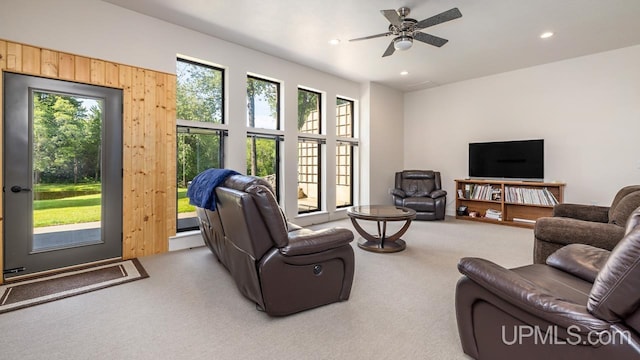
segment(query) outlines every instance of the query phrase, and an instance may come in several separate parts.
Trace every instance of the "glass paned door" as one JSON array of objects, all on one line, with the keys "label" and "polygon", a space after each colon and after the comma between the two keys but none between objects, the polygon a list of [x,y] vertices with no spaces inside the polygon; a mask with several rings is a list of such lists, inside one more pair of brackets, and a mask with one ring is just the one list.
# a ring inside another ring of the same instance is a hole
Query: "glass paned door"
[{"label": "glass paned door", "polygon": [[101,157],[103,100],[77,96],[35,91],[32,94],[32,134],[33,214],[33,235],[32,252],[47,251],[62,248],[93,244],[101,242],[102,196],[102,174]]},{"label": "glass paned door", "polygon": [[3,236],[4,242],[4,277],[8,278],[103,260],[122,257],[122,90],[4,72],[3,150],[4,218]]}]

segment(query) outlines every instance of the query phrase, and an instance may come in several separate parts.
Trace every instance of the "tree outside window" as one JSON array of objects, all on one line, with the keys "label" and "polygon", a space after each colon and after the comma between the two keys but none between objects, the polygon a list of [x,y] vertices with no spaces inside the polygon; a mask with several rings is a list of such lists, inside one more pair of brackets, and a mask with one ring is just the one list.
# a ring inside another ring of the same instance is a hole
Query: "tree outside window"
[{"label": "tree outside window", "polygon": [[247,174],[263,178],[270,183],[278,196],[279,192],[278,186],[279,182],[279,150],[281,135],[277,133],[280,128],[280,113],[279,109],[280,89],[280,83],[251,76],[247,76],[247,125],[249,129],[247,139]]},{"label": "tree outside window", "polygon": [[101,222],[102,185],[102,173],[101,164],[102,154],[103,100],[38,91],[34,91],[32,99],[33,123],[32,152],[33,180],[33,227],[44,232],[52,230],[41,230],[51,226]]},{"label": "tree outside window", "polygon": [[177,226],[178,231],[197,229],[198,225],[194,207],[190,205],[186,193],[188,185],[197,174],[209,168],[219,168],[224,167],[223,149],[224,130],[218,127],[224,123],[224,70],[211,66],[182,59],[177,59],[176,115],[178,120],[177,137]]}]

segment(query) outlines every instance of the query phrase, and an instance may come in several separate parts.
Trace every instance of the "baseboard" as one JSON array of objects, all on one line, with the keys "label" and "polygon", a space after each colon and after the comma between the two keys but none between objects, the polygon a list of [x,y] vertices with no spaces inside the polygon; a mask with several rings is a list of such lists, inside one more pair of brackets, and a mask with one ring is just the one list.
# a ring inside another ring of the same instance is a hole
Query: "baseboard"
[{"label": "baseboard", "polygon": [[191,248],[197,247],[204,246],[204,241],[199,230],[190,231],[178,233],[177,235],[169,239],[169,251],[174,251]]}]

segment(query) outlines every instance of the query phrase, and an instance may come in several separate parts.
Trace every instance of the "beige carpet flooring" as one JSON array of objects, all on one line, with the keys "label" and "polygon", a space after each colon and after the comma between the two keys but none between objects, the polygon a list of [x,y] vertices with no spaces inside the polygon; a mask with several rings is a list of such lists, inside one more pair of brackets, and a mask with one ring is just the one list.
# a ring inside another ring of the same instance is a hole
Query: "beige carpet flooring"
[{"label": "beige carpet flooring", "polygon": [[[356,263],[353,287],[349,301],[330,305],[282,318],[272,318],[259,311],[238,292],[230,276],[205,246],[140,259],[151,278],[0,315],[0,359],[364,359],[467,359],[461,350],[457,333],[454,305],[455,284],[459,277],[456,266],[461,257],[470,256],[487,258],[509,268],[532,263],[533,230],[464,221],[448,218],[443,222],[414,222],[404,237],[408,245],[405,251],[393,254],[375,254],[358,249],[354,241]],[[315,227],[340,225],[353,229],[349,220],[342,220]]]}]

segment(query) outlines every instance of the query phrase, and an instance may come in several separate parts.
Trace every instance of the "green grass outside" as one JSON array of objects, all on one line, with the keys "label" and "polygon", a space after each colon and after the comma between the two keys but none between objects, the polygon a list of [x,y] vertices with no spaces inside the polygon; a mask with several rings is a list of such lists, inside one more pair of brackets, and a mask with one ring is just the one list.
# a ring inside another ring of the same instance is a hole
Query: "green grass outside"
[{"label": "green grass outside", "polygon": [[[101,214],[101,194],[89,195],[70,197],[52,200],[38,200],[34,201],[34,227],[39,227],[70,224],[99,221]],[[100,184],[81,184],[77,185],[69,184],[48,184],[35,186],[36,191],[93,191],[100,190]],[[189,200],[186,196],[187,188],[178,188],[178,213],[195,212],[195,208],[188,204]]]},{"label": "green grass outside", "polygon": [[66,191],[101,191],[101,183],[88,183],[86,184],[38,184],[34,187],[36,192],[43,192]]},{"label": "green grass outside", "polygon": [[101,194],[95,194],[51,200],[38,200],[34,201],[34,227],[40,227],[58,225],[70,224],[99,221],[101,214]]},{"label": "green grass outside", "polygon": [[186,196],[187,188],[178,188],[178,199],[177,208],[178,213],[196,212],[194,211],[196,211],[194,206],[190,205],[189,204],[189,200]]}]

